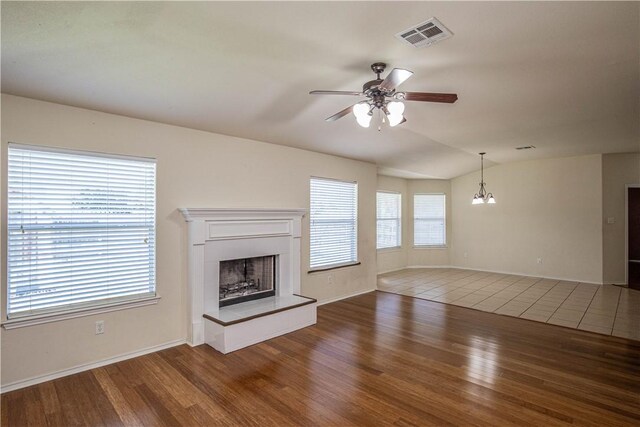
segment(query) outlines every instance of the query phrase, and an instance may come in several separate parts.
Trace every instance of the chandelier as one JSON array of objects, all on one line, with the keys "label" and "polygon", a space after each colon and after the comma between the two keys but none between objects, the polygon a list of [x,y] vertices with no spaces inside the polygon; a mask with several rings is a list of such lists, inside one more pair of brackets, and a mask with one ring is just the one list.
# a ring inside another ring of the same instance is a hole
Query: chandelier
[{"label": "chandelier", "polygon": [[484,178],[483,173],[483,157],[486,153],[484,152],[478,153],[481,157],[481,182],[479,183],[480,187],[479,191],[473,196],[472,204],[484,204],[485,202],[489,204],[495,204],[496,202],[492,193],[487,193],[485,186]]}]

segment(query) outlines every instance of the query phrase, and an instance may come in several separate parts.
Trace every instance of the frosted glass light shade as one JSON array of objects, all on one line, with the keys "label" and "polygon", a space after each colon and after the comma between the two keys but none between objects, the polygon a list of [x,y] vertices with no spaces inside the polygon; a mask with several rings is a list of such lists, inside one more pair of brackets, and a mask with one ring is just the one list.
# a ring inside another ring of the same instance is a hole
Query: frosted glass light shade
[{"label": "frosted glass light shade", "polygon": [[403,114],[405,107],[403,103],[397,101],[393,101],[388,103],[386,107],[389,114],[387,115],[389,122],[389,126],[393,127],[401,123],[404,118]]},{"label": "frosted glass light shade", "polygon": [[368,104],[366,103],[359,103],[355,105],[354,104],[353,110],[352,110],[355,117],[358,118],[363,117],[368,115],[370,108]]},{"label": "frosted glass light shade", "polygon": [[359,103],[354,106],[352,110],[355,117],[359,125],[362,127],[368,128],[370,124],[372,117],[369,113],[370,107],[367,103]]},{"label": "frosted glass light shade", "polygon": [[392,114],[390,114],[386,117],[388,117],[389,123],[390,126],[393,127],[401,123],[404,118],[402,114],[398,115]]},{"label": "frosted glass light shade", "polygon": [[363,116],[356,117],[357,122],[361,127],[368,128],[372,119],[372,116],[370,116],[367,114],[366,114]]},{"label": "frosted glass light shade", "polygon": [[396,101],[392,101],[387,104],[387,110],[389,111],[389,115],[397,115],[402,116],[404,112],[405,107],[403,103],[401,102]]}]

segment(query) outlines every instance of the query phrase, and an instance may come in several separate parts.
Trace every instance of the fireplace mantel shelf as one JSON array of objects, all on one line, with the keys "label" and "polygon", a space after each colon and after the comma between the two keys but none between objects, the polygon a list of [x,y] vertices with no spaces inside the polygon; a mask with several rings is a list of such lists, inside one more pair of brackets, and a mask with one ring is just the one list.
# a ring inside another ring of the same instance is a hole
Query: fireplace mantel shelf
[{"label": "fireplace mantel shelf", "polygon": [[187,223],[196,219],[204,220],[229,219],[241,220],[264,219],[273,219],[303,217],[306,213],[306,209],[295,208],[291,209],[267,208],[244,208],[240,209],[236,208],[179,208]]},{"label": "fireplace mantel shelf", "polygon": [[317,303],[316,299],[311,298],[298,295],[289,295],[285,296],[278,296],[270,297],[221,308],[216,312],[204,313],[203,317],[219,324],[223,326],[227,326],[251,320],[256,318],[273,314],[310,304]]}]

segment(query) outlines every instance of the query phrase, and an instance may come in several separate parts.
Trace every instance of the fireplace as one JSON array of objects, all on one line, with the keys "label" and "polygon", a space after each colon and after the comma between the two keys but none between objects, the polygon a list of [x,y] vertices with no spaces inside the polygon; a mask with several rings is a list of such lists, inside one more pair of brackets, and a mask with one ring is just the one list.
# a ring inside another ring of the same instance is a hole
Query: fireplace
[{"label": "fireplace", "polygon": [[277,271],[277,255],[263,256],[220,261],[219,276],[219,306],[222,307],[243,302],[272,296],[276,295]]},{"label": "fireplace", "polygon": [[186,341],[193,346],[206,343],[222,353],[227,353],[316,323],[316,301],[300,295],[300,256],[301,224],[305,209],[235,209],[183,208],[182,212],[188,224],[188,298],[187,311],[189,322]]}]

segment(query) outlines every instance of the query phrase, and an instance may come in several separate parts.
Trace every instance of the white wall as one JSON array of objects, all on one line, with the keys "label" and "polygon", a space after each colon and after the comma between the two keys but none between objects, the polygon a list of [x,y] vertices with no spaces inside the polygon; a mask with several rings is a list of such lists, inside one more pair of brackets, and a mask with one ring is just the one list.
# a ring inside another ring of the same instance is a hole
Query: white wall
[{"label": "white wall", "polygon": [[[471,205],[471,198],[478,188],[479,172],[452,179],[452,216],[453,222],[452,265],[464,267],[598,283],[602,282],[602,155],[584,156],[519,162],[495,166],[485,170],[486,188],[496,196],[497,205]],[[537,264],[537,258],[541,258],[543,263]]]},{"label": "white wall", "polygon": [[[376,167],[372,164],[296,149],[129,118],[6,95],[2,95],[2,183],[6,178],[7,142],[11,142],[150,157],[157,158],[157,292],[162,298],[156,305],[17,329],[1,331],[2,364],[1,381],[3,385],[182,339],[186,337],[186,227],[178,207],[274,207],[309,208],[309,179],[310,175],[357,181],[359,185],[359,258],[361,265],[321,273],[307,274],[309,262],[308,217],[303,224],[302,255],[302,293],[325,301],[376,288],[375,214]],[[6,269],[6,188],[2,187],[2,271]],[[105,320],[105,335],[94,336],[94,322],[99,319]],[[6,275],[2,273],[2,300],[6,294]],[[334,273],[333,285],[327,284],[327,276]],[[5,302],[1,304],[2,318],[6,318]]]},{"label": "white wall", "polygon": [[[603,154],[603,179],[602,183],[603,195],[602,207],[603,211],[603,283],[625,284],[625,232],[625,184],[640,184],[640,153],[622,153],[620,154]],[[607,223],[607,218],[613,218],[614,224]]]},{"label": "white wall", "polygon": [[401,212],[402,218],[401,223],[402,235],[401,248],[395,248],[381,249],[377,250],[377,269],[378,273],[382,273],[402,269],[407,266],[407,249],[411,244],[410,236],[407,230],[407,223],[409,199],[407,189],[407,180],[400,178],[379,175],[377,189],[381,191],[387,191],[401,193]]}]

